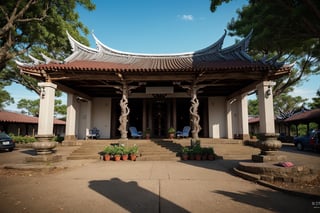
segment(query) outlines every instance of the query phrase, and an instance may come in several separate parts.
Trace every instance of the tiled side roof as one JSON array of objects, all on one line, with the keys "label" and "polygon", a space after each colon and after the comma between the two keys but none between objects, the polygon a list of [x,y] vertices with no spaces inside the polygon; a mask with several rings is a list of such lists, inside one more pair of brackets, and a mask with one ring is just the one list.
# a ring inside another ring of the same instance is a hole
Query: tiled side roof
[{"label": "tiled side roof", "polygon": [[248,122],[248,123],[252,124],[253,123],[259,123],[260,122],[260,118],[258,117],[249,117]]},{"label": "tiled side roof", "polygon": [[[37,124],[38,122],[38,118],[36,117],[29,116],[17,113],[6,111],[0,111],[0,122],[18,123],[26,123]],[[65,125],[65,121],[56,119],[54,119],[54,124],[59,125]]]},{"label": "tiled side roof", "polygon": [[286,119],[285,118],[285,122],[292,122],[307,121],[311,120],[316,121],[320,121],[320,109],[313,109],[315,110],[311,110],[297,113],[290,117]]}]

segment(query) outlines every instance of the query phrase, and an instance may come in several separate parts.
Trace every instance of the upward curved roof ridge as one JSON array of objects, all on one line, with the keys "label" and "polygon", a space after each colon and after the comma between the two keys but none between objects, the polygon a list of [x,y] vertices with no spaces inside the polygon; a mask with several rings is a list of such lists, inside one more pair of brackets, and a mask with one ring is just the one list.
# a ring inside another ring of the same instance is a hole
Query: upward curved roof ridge
[{"label": "upward curved roof ridge", "polygon": [[247,49],[249,45],[249,43],[253,33],[253,28],[246,37],[239,42],[232,45],[228,47],[223,49],[222,52],[227,53],[225,52],[230,52],[238,50],[241,52],[246,52]]},{"label": "upward curved roof ridge", "polygon": [[96,49],[86,46],[77,41],[67,32],[68,38],[72,47],[73,53],[64,60],[64,62],[68,62],[80,60],[90,60],[95,61],[114,62],[128,64],[137,63],[141,60],[157,59],[161,60],[165,60],[175,58],[177,59],[188,58],[192,59],[194,61],[215,61],[219,59],[222,60],[236,60],[255,61],[247,54],[247,50],[249,43],[250,39],[252,35],[253,30],[243,39],[239,42],[226,48],[222,48],[224,40],[228,32],[225,30],[223,35],[214,43],[207,47],[193,52],[189,52],[168,54],[156,54],[134,53],[121,51],[111,48],[103,43],[92,33],[94,39],[97,47]]},{"label": "upward curved roof ridge", "polygon": [[224,30],[225,31],[223,35],[214,43],[211,45],[205,48],[201,49],[197,51],[195,51],[195,54],[201,54],[212,53],[220,51],[222,48],[223,43],[226,36],[227,32],[228,31]]},{"label": "upward curved roof ridge", "polygon": [[[156,54],[148,53],[139,53],[122,51],[114,49],[101,42],[95,35],[93,32],[92,35],[95,41],[97,48],[98,49],[94,49],[90,47],[88,47],[82,44],[75,39],[67,32],[68,37],[72,47],[73,52],[79,51],[80,50],[92,53],[99,53],[103,52],[107,54],[120,56],[141,57],[145,58],[146,57],[164,57],[162,58],[169,57],[189,57],[195,55],[199,55],[216,53],[220,51],[221,51],[223,43],[227,33],[226,29],[224,33],[215,43],[211,45],[202,49],[191,52],[171,53]],[[72,58],[74,57],[69,57]]]},{"label": "upward curved roof ridge", "polygon": [[109,53],[119,55],[131,56],[142,57],[162,57],[179,56],[189,56],[194,54],[194,52],[173,53],[156,54],[148,53],[138,53],[122,51],[114,49],[101,42],[93,33],[92,35],[95,41],[99,51],[104,51],[107,53]]}]

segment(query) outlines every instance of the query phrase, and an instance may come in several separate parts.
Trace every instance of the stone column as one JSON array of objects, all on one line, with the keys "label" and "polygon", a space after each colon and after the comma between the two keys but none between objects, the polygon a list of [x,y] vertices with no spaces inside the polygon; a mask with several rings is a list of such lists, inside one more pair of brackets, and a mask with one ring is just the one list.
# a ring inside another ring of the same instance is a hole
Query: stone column
[{"label": "stone column", "polygon": [[275,84],[274,82],[269,81],[265,81],[257,85],[258,95],[259,108],[260,128],[260,133],[269,134],[274,134],[275,132],[274,119],[274,114],[273,101],[272,86],[276,85]]},{"label": "stone column", "polygon": [[56,146],[56,143],[50,140],[54,137],[53,132],[54,112],[55,90],[57,86],[54,84],[50,82],[41,82],[37,84],[39,86],[41,90],[40,99],[39,116],[38,123],[38,133],[36,137],[39,142],[37,142],[33,144],[33,148],[37,151],[37,154],[48,154],[52,153],[52,149]]},{"label": "stone column", "polygon": [[194,87],[191,91],[191,97],[192,95],[191,102],[191,106],[189,110],[191,116],[192,130],[192,139],[194,140],[198,140],[199,138],[198,133],[200,132],[201,128],[200,123],[199,125],[200,120],[200,116],[198,114],[199,101],[197,97],[197,89],[195,88]]},{"label": "stone column", "polygon": [[177,125],[177,119],[176,104],[176,98],[173,98],[172,101],[172,116],[173,120],[172,123],[173,121],[173,125],[176,129]]},{"label": "stone column", "polygon": [[233,138],[232,123],[232,112],[231,105],[233,101],[232,100],[228,100],[226,103],[226,107],[227,111],[226,114],[227,120],[226,118],[227,122],[227,137],[228,139],[232,139]]},{"label": "stone column", "polygon": [[121,139],[124,140],[128,140],[127,133],[127,128],[128,116],[130,112],[130,110],[128,106],[128,100],[126,94],[127,96],[127,94],[126,90],[123,90],[123,93],[121,101],[120,99],[121,114],[119,119],[120,125],[118,129],[121,133]]},{"label": "stone column", "polygon": [[76,116],[75,101],[75,97],[73,94],[69,93],[67,95],[67,109],[66,126],[65,141],[72,141],[76,140]]},{"label": "stone column", "polygon": [[86,134],[85,136],[87,140],[87,134],[88,136],[91,128],[91,119],[92,105],[92,101],[88,100],[87,104],[86,115],[87,115],[86,118]]},{"label": "stone column", "polygon": [[279,155],[276,151],[280,149],[282,145],[280,141],[277,140],[277,135],[275,134],[274,117],[273,99],[272,88],[276,83],[269,81],[265,81],[257,85],[258,94],[259,110],[260,126],[259,143],[258,145],[261,150],[261,154],[252,156],[252,160],[255,161],[262,162],[266,161],[285,160],[286,158],[285,156]]},{"label": "stone column", "polygon": [[143,99],[143,113],[142,117],[143,115],[142,122],[142,129],[144,132],[147,128],[151,128],[148,126],[147,125],[147,104],[146,99]]},{"label": "stone column", "polygon": [[245,94],[243,94],[238,97],[239,98],[238,113],[239,117],[238,124],[240,132],[240,137],[244,140],[249,140],[250,138],[249,133],[248,116],[248,108],[247,95]]}]

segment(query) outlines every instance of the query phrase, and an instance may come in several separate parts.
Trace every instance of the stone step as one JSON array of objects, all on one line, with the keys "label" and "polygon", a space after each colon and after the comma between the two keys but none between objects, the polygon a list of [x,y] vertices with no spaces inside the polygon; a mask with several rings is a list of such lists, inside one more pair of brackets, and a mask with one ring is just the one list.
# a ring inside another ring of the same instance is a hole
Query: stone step
[{"label": "stone step", "polygon": [[[159,140],[153,141],[155,140],[134,140],[134,142],[130,140],[130,144],[136,144],[139,148],[139,152],[140,156],[137,160],[152,160],[156,161],[163,160],[179,160],[177,154],[181,149],[181,144],[166,140],[165,141]],[[68,159],[72,160],[89,159],[99,159],[100,157],[99,152],[103,151],[104,147],[116,142],[112,141],[106,142],[107,141],[90,140],[92,141],[87,141],[83,142],[79,148],[72,152]]]},{"label": "stone step", "polygon": [[[178,154],[183,146],[190,146],[190,138],[183,138],[179,139],[175,139],[171,140],[167,139],[152,139],[148,140],[142,139],[138,139],[130,140],[119,142],[119,140],[80,140],[76,143],[80,147],[72,152],[68,159],[99,159],[100,157],[99,153],[107,146],[113,143],[122,143],[127,146],[131,146],[135,143],[139,148],[139,154],[142,156],[137,160],[179,160]],[[230,144],[241,143],[241,140],[216,139],[206,138],[201,138],[201,146],[206,147],[214,147],[214,144]],[[229,153],[221,153],[227,155]]]}]

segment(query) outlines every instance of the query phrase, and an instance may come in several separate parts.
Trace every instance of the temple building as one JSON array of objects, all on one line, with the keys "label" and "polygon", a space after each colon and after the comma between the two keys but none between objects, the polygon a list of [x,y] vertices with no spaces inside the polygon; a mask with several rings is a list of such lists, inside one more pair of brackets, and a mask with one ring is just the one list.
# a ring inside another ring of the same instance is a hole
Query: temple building
[{"label": "temple building", "polygon": [[100,129],[100,138],[119,138],[124,139],[131,138],[127,128],[133,126],[142,131],[151,128],[151,137],[166,137],[168,128],[173,127],[177,130],[182,130],[184,126],[191,126],[191,137],[196,138],[200,137],[219,138],[249,138],[247,99],[247,93],[257,91],[259,101],[260,133],[274,133],[274,123],[272,89],[273,80],[288,74],[292,66],[280,63],[273,59],[265,60],[255,60],[246,52],[249,44],[251,33],[241,41],[231,46],[223,48],[223,43],[226,33],[216,42],[208,47],[197,51],[177,54],[144,54],[124,52],[113,49],[103,44],[93,35],[97,45],[96,49],[82,45],[68,34],[73,53],[61,62],[44,56],[45,61],[41,61],[31,57],[34,63],[25,63],[17,62],[21,72],[37,79],[41,88],[39,122],[38,135],[52,135],[54,93],[57,88],[67,94],[67,114],[65,140],[85,139],[90,129],[95,128]]}]

